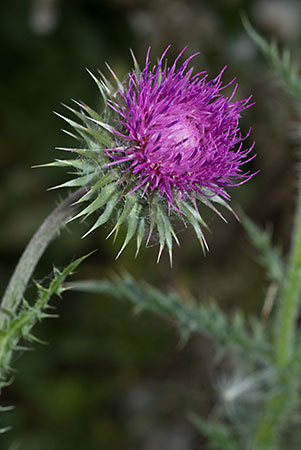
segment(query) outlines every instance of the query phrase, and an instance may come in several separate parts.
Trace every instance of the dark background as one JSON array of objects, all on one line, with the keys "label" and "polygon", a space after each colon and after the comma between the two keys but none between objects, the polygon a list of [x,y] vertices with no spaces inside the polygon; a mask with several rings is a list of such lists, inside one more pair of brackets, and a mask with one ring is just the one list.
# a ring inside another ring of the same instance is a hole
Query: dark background
[{"label": "dark background", "polygon": [[[256,105],[245,113],[241,123],[244,131],[252,124],[252,139],[256,140],[257,157],[248,168],[262,171],[250,183],[230,191],[234,207],[239,205],[258,223],[273,226],[275,240],[287,250],[291,228],[296,184],[296,147],[293,132],[296,117],[290,102],[242,27],[239,12],[245,11],[256,28],[266,36],[273,36],[296,54],[299,39],[300,19],[297,1],[257,0],[192,1],[92,0],[12,0],[1,2],[0,11],[1,96],[0,181],[0,291],[3,291],[22,250],[43,219],[67,192],[45,191],[69,178],[62,169],[31,169],[32,165],[48,162],[63,155],[54,147],[72,146],[75,142],[59,130],[65,125],[51,111],[65,112],[60,102],[70,104],[72,98],[82,100],[94,108],[101,108],[98,90],[84,68],[105,70],[106,60],[122,79],[131,67],[129,48],[133,49],[139,62],[143,63],[147,47],[151,44],[153,62],[171,42],[169,61],[187,44],[189,54],[199,50],[201,55],[194,60],[195,70],[207,70],[212,79],[226,63],[225,83],[237,75],[239,86],[237,98],[244,98],[253,92]],[[214,388],[219,376],[219,365],[214,358],[212,343],[196,336],[183,349],[179,345],[177,332],[165,321],[147,314],[136,317],[130,304],[99,296],[65,293],[63,300],[52,299],[61,318],[36,326],[36,335],[48,342],[47,346],[34,345],[34,351],[18,356],[12,364],[16,370],[14,384],[3,392],[3,403],[16,405],[15,411],[1,415],[0,426],[12,424],[14,429],[1,437],[0,448],[12,450],[75,450],[79,449],[128,450],[186,450],[205,449],[206,445],[186,418],[191,410],[207,418],[218,401]],[[61,268],[77,257],[98,248],[96,253],[85,261],[74,278],[104,278],[126,270],[138,279],[144,279],[164,289],[177,289],[184,297],[191,293],[201,300],[215,298],[228,313],[239,307],[249,313],[260,313],[267,281],[265,275],[256,262],[256,254],[240,224],[228,213],[228,226],[211,214],[205,213],[211,229],[207,236],[211,252],[204,258],[193,231],[178,229],[181,247],[175,249],[173,270],[169,267],[168,256],[164,254],[159,265],[155,263],[158,246],[142,250],[136,261],[134,243],[115,261],[121,241],[104,240],[110,228],[105,227],[81,240],[89,224],[71,224],[48,249],[34,277],[48,283],[53,264]]]}]

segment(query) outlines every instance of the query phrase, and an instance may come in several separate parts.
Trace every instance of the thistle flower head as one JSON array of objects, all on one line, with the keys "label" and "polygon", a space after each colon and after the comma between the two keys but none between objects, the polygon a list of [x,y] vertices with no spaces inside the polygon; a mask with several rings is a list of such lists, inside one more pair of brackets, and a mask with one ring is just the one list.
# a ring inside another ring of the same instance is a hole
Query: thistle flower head
[{"label": "thistle flower head", "polygon": [[124,103],[110,102],[109,104],[119,116],[123,129],[122,133],[117,133],[124,141],[124,149],[106,153],[114,160],[106,166],[127,163],[124,170],[136,176],[136,190],[145,185],[144,191],[151,194],[156,191],[174,207],[183,198],[190,197],[194,199],[196,194],[204,195],[204,189],[210,189],[211,195],[219,194],[227,198],[224,187],[245,181],[253,175],[243,174],[240,166],[246,162],[246,157],[250,150],[242,150],[242,138],[239,127],[240,112],[249,106],[249,98],[242,101],[231,102],[237,86],[229,99],[220,93],[227,86],[222,86],[221,79],[225,67],[216,78],[208,82],[206,73],[202,72],[192,76],[192,69],[187,70],[188,63],[195,55],[191,56],[177,69],[177,62],[182,52],[170,68],[162,67],[165,52],[156,66],[151,69],[148,52],[144,71],[135,70],[129,76],[128,85],[120,93]]},{"label": "thistle flower head", "polygon": [[148,50],[144,69],[140,69],[133,55],[134,68],[122,84],[110,68],[116,88],[101,74],[100,80],[93,76],[105,101],[104,113],[100,115],[84,104],[79,103],[80,111],[68,108],[82,120],[83,125],[64,118],[78,133],[85,143],[85,149],[65,149],[76,153],[80,157],[72,160],[58,160],[51,165],[69,165],[77,168],[79,177],[60,186],[88,186],[89,190],[81,200],[90,202],[76,217],[86,216],[99,210],[100,216],[89,232],[106,222],[115,215],[115,224],[113,231],[118,231],[122,223],[129,225],[121,252],[133,236],[137,233],[137,253],[145,236],[147,243],[155,228],[159,235],[160,248],[159,257],[166,243],[171,259],[173,239],[178,242],[171,223],[172,216],[176,216],[192,225],[203,248],[207,248],[202,228],[206,225],[199,212],[198,204],[203,203],[221,215],[213,204],[219,204],[231,209],[227,202],[229,198],[225,188],[244,183],[255,174],[243,171],[242,166],[256,155],[249,156],[254,144],[249,148],[243,148],[243,142],[248,136],[242,136],[239,126],[242,111],[251,106],[249,98],[238,101],[232,100],[236,90],[236,84],[230,97],[223,95],[223,90],[233,82],[223,85],[221,80],[225,67],[217,77],[209,81],[206,72],[193,74],[193,69],[189,67],[190,60],[197,54],[188,57],[181,65],[179,61],[185,49],[178,56],[169,68],[166,62],[166,49],[156,65],[151,66]]}]

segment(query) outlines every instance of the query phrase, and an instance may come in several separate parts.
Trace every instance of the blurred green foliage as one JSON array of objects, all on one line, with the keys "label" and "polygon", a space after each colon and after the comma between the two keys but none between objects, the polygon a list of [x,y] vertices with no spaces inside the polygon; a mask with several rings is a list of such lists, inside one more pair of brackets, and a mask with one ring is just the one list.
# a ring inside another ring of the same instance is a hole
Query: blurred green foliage
[{"label": "blurred green foliage", "polygon": [[[47,188],[67,180],[63,169],[29,169],[33,165],[51,161],[60,154],[53,148],[73,145],[71,138],[61,133],[62,121],[52,114],[53,110],[63,111],[59,102],[70,104],[71,98],[82,100],[93,107],[102,109],[96,87],[84,68],[104,70],[104,61],[108,61],[121,79],[132,65],[128,48],[132,47],[139,61],[143,58],[147,47],[151,44],[153,59],[171,42],[171,58],[187,43],[190,52],[200,51],[201,55],[195,63],[197,69],[206,69],[212,77],[227,63],[226,80],[236,75],[240,86],[238,96],[242,97],[254,93],[256,106],[245,114],[242,123],[246,131],[251,123],[258,155],[251,165],[262,170],[254,181],[233,193],[233,205],[238,202],[257,223],[273,223],[274,239],[283,242],[285,252],[291,230],[295,183],[294,140],[287,137],[290,124],[296,118],[242,27],[239,12],[245,10],[257,28],[264,33],[273,35],[296,51],[300,30],[296,23],[298,1],[233,0],[195,1],[165,0],[11,0],[0,5],[1,85],[0,190],[0,291],[4,289],[14,265],[31,235],[63,193],[46,192]],[[12,363],[16,371],[14,384],[3,391],[3,403],[16,405],[15,411],[1,415],[0,426],[11,423],[14,429],[1,437],[0,448],[12,450],[76,450],[81,448],[112,450],[193,450],[205,447],[186,418],[187,412],[193,410],[206,417],[216,401],[213,386],[218,363],[212,360],[212,344],[199,338],[192,339],[184,350],[177,346],[178,338],[167,323],[148,315],[133,317],[131,305],[101,296],[91,296],[66,292],[62,300],[53,299],[61,318],[38,325],[36,335],[50,343],[47,347],[35,345],[33,352],[27,352]],[[239,306],[246,311],[258,312],[261,308],[263,275],[241,226],[229,215],[229,225],[208,216],[212,234],[208,235],[210,254],[204,258],[193,234],[178,227],[181,247],[174,252],[174,268],[170,269],[167,255],[156,265],[157,243],[134,260],[134,244],[117,261],[113,260],[123,239],[115,244],[105,238],[109,229],[102,229],[81,241],[88,226],[71,224],[50,247],[35,275],[36,280],[47,282],[53,264],[64,267],[72,258],[99,248],[80,268],[80,278],[102,278],[124,268],[134,276],[162,287],[173,287],[186,297],[190,291],[199,298],[215,297],[222,308],[230,311]],[[227,368],[232,362],[223,361]]]}]

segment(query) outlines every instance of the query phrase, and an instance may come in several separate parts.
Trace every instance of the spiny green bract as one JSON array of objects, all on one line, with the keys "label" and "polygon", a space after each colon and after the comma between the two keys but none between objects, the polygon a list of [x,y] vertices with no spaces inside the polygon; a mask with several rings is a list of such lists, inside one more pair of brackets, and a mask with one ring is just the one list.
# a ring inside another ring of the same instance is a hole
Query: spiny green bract
[{"label": "spiny green bract", "polygon": [[[207,226],[198,209],[197,203],[202,203],[216,212],[225,220],[214,204],[221,205],[232,211],[230,207],[222,197],[206,188],[202,190],[203,194],[196,192],[188,196],[174,196],[173,208],[158,191],[148,192],[143,185],[137,189],[137,177],[133,176],[122,164],[112,166],[112,160],[106,149],[122,151],[121,142],[118,138],[118,115],[107,105],[118,100],[124,91],[123,84],[115,77],[116,89],[100,72],[100,80],[91,74],[99,89],[105,105],[101,115],[96,112],[84,103],[75,102],[79,107],[79,111],[66,106],[78,118],[80,123],[60,115],[76,132],[77,136],[65,130],[68,134],[80,141],[79,148],[58,148],[73,155],[74,159],[58,159],[51,163],[43,166],[51,166],[70,167],[76,177],[54,188],[71,188],[87,186],[87,193],[77,202],[84,205],[82,210],[69,221],[79,218],[84,219],[96,212],[98,216],[96,221],[83,237],[109,221],[113,223],[113,227],[108,237],[115,233],[115,239],[122,225],[127,227],[123,244],[116,257],[118,257],[133,237],[136,236],[137,255],[144,240],[148,244],[154,232],[158,236],[159,244],[158,262],[165,246],[167,246],[172,265],[172,256],[173,242],[179,243],[172,224],[178,218],[184,225],[191,224],[204,251],[208,249],[203,230]],[[141,74],[135,59],[134,60],[136,73]]]}]

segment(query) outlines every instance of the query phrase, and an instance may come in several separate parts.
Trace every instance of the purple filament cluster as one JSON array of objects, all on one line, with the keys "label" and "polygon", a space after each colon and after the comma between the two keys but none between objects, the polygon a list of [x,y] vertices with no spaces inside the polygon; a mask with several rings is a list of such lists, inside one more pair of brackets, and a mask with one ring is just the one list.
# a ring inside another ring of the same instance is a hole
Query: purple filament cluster
[{"label": "purple filament cluster", "polygon": [[135,185],[131,192],[141,189],[143,193],[153,194],[155,190],[173,206],[175,201],[185,200],[187,196],[194,199],[196,193],[204,195],[208,188],[213,195],[218,194],[227,198],[225,187],[241,184],[249,180],[254,174],[242,170],[241,166],[256,156],[250,154],[254,146],[243,150],[243,142],[249,135],[243,137],[239,127],[239,121],[242,111],[251,106],[250,101],[251,97],[238,101],[232,101],[237,85],[229,98],[220,93],[236,79],[223,86],[221,80],[225,67],[214,80],[209,81],[205,71],[193,75],[193,69],[188,67],[190,60],[198,54],[188,57],[183,64],[177,67],[179,60],[186,48],[178,56],[170,68],[165,62],[166,48],[157,65],[151,66],[148,50],[144,70],[135,69],[129,76],[126,87],[119,91],[121,101],[108,103],[119,116],[120,128],[113,131],[124,143],[118,148],[106,149],[106,153],[113,160],[105,166],[122,164],[121,169],[125,172],[130,172],[134,177]]}]

